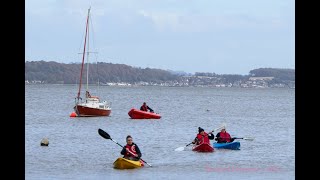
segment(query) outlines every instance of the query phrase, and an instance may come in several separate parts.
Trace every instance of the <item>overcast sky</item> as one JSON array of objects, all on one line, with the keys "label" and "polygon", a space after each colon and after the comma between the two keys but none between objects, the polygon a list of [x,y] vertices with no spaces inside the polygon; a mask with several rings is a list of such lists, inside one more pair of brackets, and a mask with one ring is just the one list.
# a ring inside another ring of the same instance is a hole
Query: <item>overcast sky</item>
[{"label": "overcast sky", "polygon": [[197,72],[213,72],[219,74],[248,74],[250,70],[258,68],[295,68],[295,0],[28,0],[24,2],[26,6],[25,23],[25,61],[37,61],[41,60],[68,63],[72,62],[81,63],[81,57],[78,53],[82,50],[87,10],[91,5],[91,18],[93,27],[90,31],[95,33],[90,36],[93,41],[90,45],[98,54],[96,61],[118,64],[126,64],[131,66],[144,68],[148,67],[192,73]]}]

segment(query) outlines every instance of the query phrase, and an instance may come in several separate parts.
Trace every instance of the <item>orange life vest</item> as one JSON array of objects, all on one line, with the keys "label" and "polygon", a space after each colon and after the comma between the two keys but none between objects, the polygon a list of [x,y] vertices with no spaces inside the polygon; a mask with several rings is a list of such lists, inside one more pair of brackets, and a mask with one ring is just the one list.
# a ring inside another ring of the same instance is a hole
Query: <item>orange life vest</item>
[{"label": "orange life vest", "polygon": [[128,145],[128,144],[124,147],[127,148],[128,148],[130,152],[127,151],[125,155],[127,157],[136,157],[133,155],[137,155],[135,148],[135,144],[131,145]]},{"label": "orange life vest", "polygon": [[205,135],[197,134],[197,137],[195,137],[199,140],[199,144],[206,143],[210,143],[210,141],[207,133],[205,131],[204,134]]},{"label": "orange life vest", "polygon": [[218,141],[225,142],[230,142],[231,141],[231,137],[229,133],[225,132],[220,132],[220,140]]}]

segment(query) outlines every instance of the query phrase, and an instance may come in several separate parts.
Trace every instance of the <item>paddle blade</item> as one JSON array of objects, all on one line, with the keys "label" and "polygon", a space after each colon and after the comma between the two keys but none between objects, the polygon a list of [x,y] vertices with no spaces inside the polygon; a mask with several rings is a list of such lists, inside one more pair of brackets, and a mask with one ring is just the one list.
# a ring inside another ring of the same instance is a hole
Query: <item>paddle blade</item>
[{"label": "paddle blade", "polygon": [[242,139],[252,141],[255,139],[251,137],[246,137]]},{"label": "paddle blade", "polygon": [[252,141],[255,139],[252,137],[243,137],[239,138],[236,137],[232,139],[240,139]]},{"label": "paddle blade", "polygon": [[110,135],[106,132],[101,129],[98,129],[98,131],[99,135],[106,139],[111,139]]},{"label": "paddle blade", "polygon": [[176,151],[183,151],[184,149],[184,147],[179,147],[174,150]]}]

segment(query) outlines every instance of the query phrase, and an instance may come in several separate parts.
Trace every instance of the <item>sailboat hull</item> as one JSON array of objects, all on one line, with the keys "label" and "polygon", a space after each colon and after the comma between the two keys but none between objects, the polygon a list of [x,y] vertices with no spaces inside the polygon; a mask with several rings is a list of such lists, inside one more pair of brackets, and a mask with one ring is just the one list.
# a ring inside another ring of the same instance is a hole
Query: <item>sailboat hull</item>
[{"label": "sailboat hull", "polygon": [[103,109],[93,108],[81,105],[76,105],[74,108],[77,115],[77,116],[81,117],[96,116],[109,116],[111,113],[111,109]]}]

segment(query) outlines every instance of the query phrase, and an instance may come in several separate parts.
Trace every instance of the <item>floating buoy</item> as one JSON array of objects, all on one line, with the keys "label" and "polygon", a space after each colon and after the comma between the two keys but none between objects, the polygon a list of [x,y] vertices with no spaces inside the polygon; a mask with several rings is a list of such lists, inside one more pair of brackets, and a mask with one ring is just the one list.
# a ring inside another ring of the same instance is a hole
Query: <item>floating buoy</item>
[{"label": "floating buoy", "polygon": [[73,111],[70,115],[70,117],[77,117],[77,114],[74,112]]},{"label": "floating buoy", "polygon": [[49,144],[49,142],[47,138],[43,138],[41,141],[40,145],[43,146],[48,146]]}]

